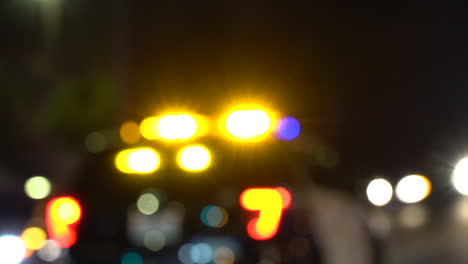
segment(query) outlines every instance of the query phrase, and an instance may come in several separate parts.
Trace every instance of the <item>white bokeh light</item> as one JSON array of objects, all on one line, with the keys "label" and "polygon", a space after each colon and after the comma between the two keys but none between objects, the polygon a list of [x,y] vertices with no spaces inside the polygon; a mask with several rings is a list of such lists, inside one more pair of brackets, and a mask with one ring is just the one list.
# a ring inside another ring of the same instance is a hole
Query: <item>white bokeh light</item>
[{"label": "white bokeh light", "polygon": [[398,199],[402,202],[407,203],[416,203],[423,200],[430,194],[431,190],[431,184],[429,180],[425,177],[420,175],[410,175],[401,179],[398,183],[396,187],[396,195]]},{"label": "white bokeh light", "polygon": [[452,183],[454,187],[459,193],[464,195],[468,195],[468,157],[459,161],[454,170],[452,176]]},{"label": "white bokeh light", "polygon": [[47,240],[45,246],[43,247],[39,250],[37,252],[39,258],[47,262],[52,262],[60,258],[62,254],[62,250],[54,240]]},{"label": "white bokeh light", "polygon": [[383,179],[374,179],[368,184],[366,192],[367,194],[368,199],[373,205],[378,206],[383,206],[390,202],[392,198],[393,194],[393,190],[392,186],[387,180]]},{"label": "white bokeh light", "polygon": [[24,258],[26,254],[26,247],[23,241],[19,237],[11,235],[6,235],[4,236],[0,236],[0,263],[5,264],[19,264]]}]

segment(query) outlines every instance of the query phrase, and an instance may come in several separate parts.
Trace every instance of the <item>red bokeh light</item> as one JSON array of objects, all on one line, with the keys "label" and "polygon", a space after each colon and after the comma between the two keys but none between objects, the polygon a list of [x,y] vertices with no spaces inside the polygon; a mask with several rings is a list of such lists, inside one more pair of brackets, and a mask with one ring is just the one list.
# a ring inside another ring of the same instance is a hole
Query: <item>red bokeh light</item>
[{"label": "red bokeh light", "polygon": [[291,202],[291,196],[288,190],[281,188],[250,188],[241,193],[240,202],[243,208],[250,211],[259,211],[259,215],[257,218],[250,220],[247,226],[247,231],[250,237],[256,240],[266,240],[275,236],[278,230],[280,223],[283,209],[288,208]]},{"label": "red bokeh light", "polygon": [[80,221],[82,214],[82,210],[80,204],[75,198],[68,196],[64,196],[62,197],[58,197],[53,199],[48,202],[46,210],[46,223],[48,232],[50,238],[57,242],[58,245],[63,248],[68,248],[75,244],[77,239],[76,224]]}]

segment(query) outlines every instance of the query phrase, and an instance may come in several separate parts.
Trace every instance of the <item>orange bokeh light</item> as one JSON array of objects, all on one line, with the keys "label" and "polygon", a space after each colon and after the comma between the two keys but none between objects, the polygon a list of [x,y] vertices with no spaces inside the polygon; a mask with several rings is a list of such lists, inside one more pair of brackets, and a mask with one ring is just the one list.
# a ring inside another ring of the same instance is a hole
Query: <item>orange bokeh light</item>
[{"label": "orange bokeh light", "polygon": [[76,242],[77,238],[77,234],[75,229],[75,225],[80,221],[82,212],[81,207],[77,200],[72,197],[66,196],[64,197],[58,197],[48,202],[46,212],[46,222],[49,235],[50,238],[56,241],[59,246],[63,248],[69,248]]},{"label": "orange bokeh light", "polygon": [[284,209],[288,208],[291,202],[291,195],[285,188],[251,188],[244,191],[241,195],[240,202],[244,209],[251,211],[259,211],[259,215],[257,218],[250,220],[247,226],[247,231],[250,237],[257,240],[266,240],[275,236],[278,230],[281,220],[283,208]]}]

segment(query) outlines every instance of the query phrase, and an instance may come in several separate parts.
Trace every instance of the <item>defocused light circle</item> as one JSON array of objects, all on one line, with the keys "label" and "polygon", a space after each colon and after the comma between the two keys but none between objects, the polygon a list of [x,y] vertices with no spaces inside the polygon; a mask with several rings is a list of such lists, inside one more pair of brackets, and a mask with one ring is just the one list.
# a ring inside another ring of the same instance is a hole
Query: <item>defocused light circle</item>
[{"label": "defocused light circle", "polygon": [[378,206],[382,206],[388,204],[392,198],[393,194],[393,190],[392,186],[387,180],[383,179],[374,179],[368,184],[366,192],[367,194],[368,199],[373,205]]},{"label": "defocused light circle", "polygon": [[210,165],[211,161],[211,154],[209,150],[205,147],[200,145],[193,145],[182,148],[177,155],[177,161],[180,167],[188,171],[200,171],[206,169]]},{"label": "defocused light circle", "polygon": [[288,189],[287,189],[283,187],[277,187],[276,190],[280,195],[281,196],[282,204],[283,209],[287,209],[291,205],[291,201],[292,199],[291,194]]},{"label": "defocused light circle", "polygon": [[452,209],[454,212],[454,216],[465,225],[468,221],[468,198],[466,197],[465,197],[458,200],[455,205]]},{"label": "defocused light circle", "polygon": [[268,113],[262,110],[256,109],[254,110],[245,110],[237,111],[230,113],[227,117],[225,121],[225,126],[228,133],[235,139],[242,141],[254,141],[262,138],[271,130],[272,124],[272,120]]},{"label": "defocused light circle", "polygon": [[190,254],[192,262],[195,263],[204,264],[209,263],[212,259],[213,251],[210,245],[206,243],[198,243],[191,247]]},{"label": "defocused light circle", "polygon": [[24,243],[19,237],[11,235],[6,235],[4,236],[0,236],[0,263],[5,264],[19,264],[24,258],[26,254],[26,248]]},{"label": "defocused light circle", "polygon": [[157,230],[151,230],[147,232],[146,232],[144,236],[144,244],[146,248],[152,251],[158,251],[162,249],[166,244],[166,237],[161,231]]},{"label": "defocused light circle", "polygon": [[184,264],[191,264],[193,263],[191,255],[191,252],[193,244],[185,244],[181,246],[178,251],[178,260]]},{"label": "defocused light circle", "polygon": [[158,137],[157,130],[158,118],[156,117],[148,117],[143,120],[140,125],[140,132],[143,137],[149,140],[152,140],[157,138]]},{"label": "defocused light circle", "polygon": [[37,251],[39,258],[47,262],[52,262],[56,260],[61,257],[62,250],[55,241],[51,240],[47,240],[45,244],[42,248]]},{"label": "defocused light circle", "polygon": [[399,219],[400,223],[403,227],[410,228],[417,228],[422,226],[427,223],[427,222],[429,218],[429,213],[427,209],[427,208],[422,205],[418,204],[414,204],[416,205],[409,205],[401,209],[399,213]]},{"label": "defocused light circle", "polygon": [[33,199],[41,199],[45,198],[50,194],[51,190],[51,185],[48,179],[44,177],[40,176],[36,176],[27,180],[24,187],[27,196]]},{"label": "defocused light circle", "polygon": [[368,216],[368,222],[369,230],[373,233],[379,237],[385,237],[389,235],[392,229],[392,225],[393,215],[386,211],[380,210],[371,210]]},{"label": "defocused light circle", "polygon": [[279,137],[284,140],[292,140],[298,137],[300,133],[301,127],[301,126],[298,120],[293,117],[284,117],[279,123],[279,125],[277,131]]},{"label": "defocused light circle", "polygon": [[85,139],[85,146],[89,152],[94,153],[96,153],[101,152],[105,150],[108,144],[106,137],[103,133],[99,132],[91,132]]},{"label": "defocused light circle", "polygon": [[141,255],[135,252],[129,252],[124,255],[122,259],[121,264],[144,264],[143,259]]},{"label": "defocused light circle", "polygon": [[431,184],[429,180],[425,177],[420,175],[410,175],[405,177],[399,181],[396,187],[396,195],[399,200],[405,203],[415,203],[423,200],[430,194],[431,190]]},{"label": "defocused light circle", "polygon": [[465,159],[460,160],[456,166],[453,173],[452,178],[452,183],[454,187],[459,193],[464,195],[468,195],[468,158],[463,158]]},{"label": "defocused light circle", "polygon": [[74,198],[70,197],[62,197],[54,199],[50,203],[50,216],[54,222],[59,224],[68,225],[75,223],[81,219],[81,208],[78,202]]},{"label": "defocused light circle", "polygon": [[160,136],[165,139],[170,140],[178,139],[177,138],[178,131],[176,129],[176,125],[177,121],[176,120],[176,116],[172,115],[168,115],[160,118],[157,125],[157,130]]},{"label": "defocused light circle", "polygon": [[212,227],[219,228],[223,226],[227,223],[228,220],[228,216],[227,212],[224,208],[217,206],[210,205],[205,207],[204,207],[201,213],[201,219],[203,223],[207,226]]},{"label": "defocused light circle", "polygon": [[128,160],[129,168],[136,172],[142,173],[146,173],[154,171],[159,165],[159,158],[157,154],[153,151],[149,149],[140,149],[129,154]]},{"label": "defocused light circle", "polygon": [[144,194],[143,194],[138,198],[137,205],[138,210],[143,214],[147,215],[151,215],[155,213],[159,208],[159,199],[154,194],[150,193],[146,193]]},{"label": "defocused light circle", "polygon": [[133,173],[144,174],[153,172],[159,168],[160,164],[160,158],[158,153],[154,150],[150,148],[137,148],[131,149],[124,150],[118,153],[115,160],[115,164],[117,168],[121,171],[125,173]]},{"label": "defocused light circle", "polygon": [[216,264],[233,264],[235,260],[235,255],[233,251],[230,248],[226,247],[221,247],[216,249],[213,255],[213,259],[215,263]]},{"label": "defocused light circle", "polygon": [[183,140],[188,139],[192,137],[196,134],[197,130],[197,123],[196,119],[192,116],[188,114],[180,114],[176,115],[168,115],[162,116],[159,120],[157,124],[157,130],[159,135],[162,139],[169,140]]},{"label": "defocused light circle", "polygon": [[27,249],[32,250],[38,250],[44,246],[46,242],[47,236],[45,232],[45,231],[40,228],[36,227],[30,227],[23,231],[21,238],[23,241]]},{"label": "defocused light circle", "polygon": [[120,136],[123,142],[127,143],[128,144],[133,144],[138,143],[138,142],[141,138],[140,132],[139,130],[139,126],[136,122],[132,121],[126,121],[121,125],[120,130]]}]

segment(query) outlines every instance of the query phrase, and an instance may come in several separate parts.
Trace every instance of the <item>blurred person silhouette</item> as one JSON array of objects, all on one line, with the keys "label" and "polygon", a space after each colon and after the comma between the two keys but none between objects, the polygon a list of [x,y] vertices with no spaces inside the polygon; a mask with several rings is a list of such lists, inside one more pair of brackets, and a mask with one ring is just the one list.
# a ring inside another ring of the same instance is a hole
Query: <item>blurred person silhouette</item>
[{"label": "blurred person silhouette", "polygon": [[304,142],[292,145],[299,149],[283,151],[279,158],[266,164],[261,170],[269,171],[272,176],[282,172],[286,177],[278,176],[275,181],[284,183],[290,191],[293,198],[291,207],[284,211],[282,221],[277,235],[269,241],[258,243],[260,249],[258,255],[259,263],[276,263],[293,264],[310,263],[333,264],[375,264],[382,263],[382,249],[380,243],[368,228],[365,212],[353,198],[333,187],[317,184],[314,179],[314,173],[309,164],[302,157],[305,151],[303,147],[309,145]]}]

